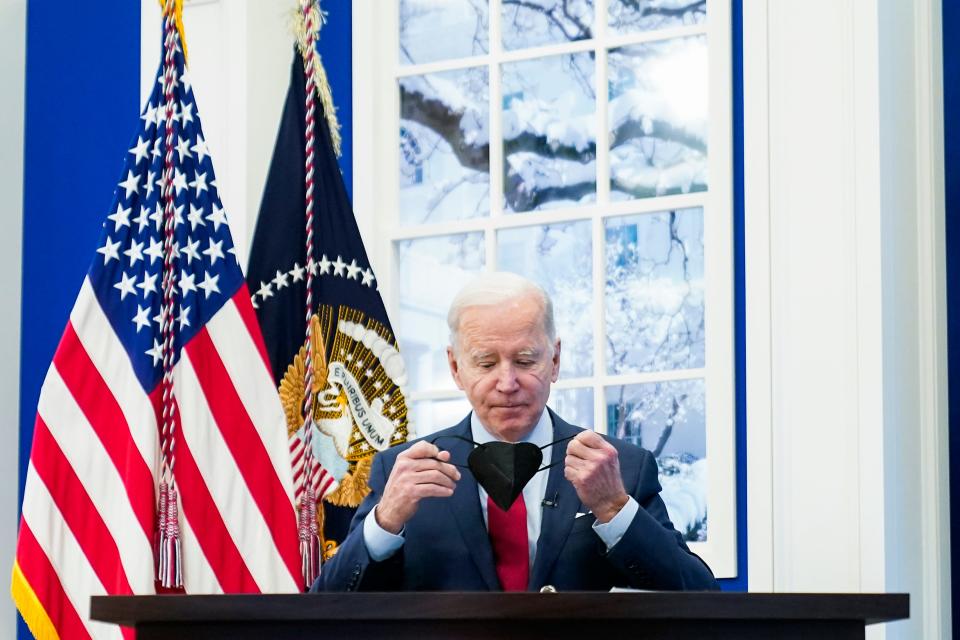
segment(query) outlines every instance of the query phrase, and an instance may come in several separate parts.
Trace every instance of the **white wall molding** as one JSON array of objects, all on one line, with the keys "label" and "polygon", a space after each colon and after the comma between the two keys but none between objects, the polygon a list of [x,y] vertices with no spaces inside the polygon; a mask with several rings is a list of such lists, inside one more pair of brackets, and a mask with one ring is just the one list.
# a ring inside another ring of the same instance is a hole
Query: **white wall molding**
[{"label": "white wall molding", "polygon": [[743,82],[745,89],[744,122],[751,125],[744,127],[745,235],[745,288],[748,300],[745,306],[746,380],[747,460],[739,463],[747,465],[748,586],[752,591],[771,592],[774,586],[773,509],[772,404],[771,281],[770,179],[769,164],[770,148],[769,131],[768,10],[764,2],[743,7]]},{"label": "white wall molding", "polygon": [[925,596],[921,604],[912,610],[923,619],[922,637],[948,638],[952,634],[949,475],[947,365],[947,330],[946,293],[944,148],[941,1],[923,0],[914,4],[914,36],[917,43],[913,71],[915,75],[916,145],[917,277],[918,366],[919,406],[917,424],[920,434],[919,488],[924,498],[919,505],[922,554],[921,588]]},{"label": "white wall molding", "polygon": [[[0,119],[4,124],[0,133],[0,164],[5,168],[0,174],[0,203],[4,232],[0,237],[0,288],[4,293],[5,311],[0,322],[0,431],[4,444],[0,451],[0,512],[7,514],[0,530],[0,575],[11,576],[17,536],[18,487],[20,364],[23,198],[26,18],[26,0],[0,0],[0,58],[5,62],[0,67],[0,86],[5,87],[5,97],[0,103]],[[13,637],[16,629],[16,615],[12,600],[8,597],[0,599],[0,637]]]},{"label": "white wall molding", "polygon": [[949,510],[947,477],[946,348],[941,59],[939,0],[816,0],[744,3],[745,215],[747,338],[749,577],[751,590],[906,591],[912,595],[912,620],[869,630],[869,637],[924,638],[950,637]]},{"label": "white wall molding", "polygon": [[[289,81],[289,70],[293,55],[292,16],[294,5],[284,0],[194,0],[185,3],[183,17],[189,57],[188,63],[205,135],[211,150],[221,197],[228,215],[240,263],[245,266]],[[141,103],[151,89],[160,59],[160,10],[156,0],[141,0]]]},{"label": "white wall molding", "polygon": [[[377,9],[372,0],[352,0],[352,50],[352,79],[353,85],[352,108],[354,126],[352,139],[353,151],[353,177],[352,206],[371,266],[379,281],[378,289],[386,299],[392,289],[390,279],[391,270],[386,263],[390,254],[389,238],[377,224],[377,213],[389,202],[383,197],[388,187],[377,181],[380,166],[389,166],[390,160],[381,156],[377,151],[380,144],[380,136],[391,135],[390,123],[379,122],[374,116],[380,100],[393,99],[382,91],[383,75],[389,71],[379,61],[384,59],[382,52],[395,42],[383,27],[383,20],[369,19]],[[386,7],[381,10],[396,10]]]}]

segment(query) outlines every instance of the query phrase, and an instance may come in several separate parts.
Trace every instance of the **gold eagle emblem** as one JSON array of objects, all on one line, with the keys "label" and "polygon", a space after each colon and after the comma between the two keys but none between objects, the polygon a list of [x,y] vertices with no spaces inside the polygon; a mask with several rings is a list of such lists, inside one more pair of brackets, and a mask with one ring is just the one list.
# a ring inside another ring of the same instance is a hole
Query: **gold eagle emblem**
[{"label": "gold eagle emblem", "polygon": [[[406,374],[390,331],[386,326],[349,307],[340,306],[335,315],[333,306],[321,305],[311,319],[311,357],[313,369],[313,392],[315,400],[313,409],[314,439],[320,433],[328,456],[334,454],[344,461],[339,477],[334,473],[338,485],[322,498],[336,506],[357,507],[369,492],[368,481],[373,457],[377,451],[406,441],[408,434],[407,408],[402,389],[406,382]],[[292,436],[302,428],[306,347],[301,347],[280,383],[279,393],[285,413],[288,435]],[[322,509],[317,509],[318,519],[322,527]],[[335,552],[335,545],[328,552]]]}]

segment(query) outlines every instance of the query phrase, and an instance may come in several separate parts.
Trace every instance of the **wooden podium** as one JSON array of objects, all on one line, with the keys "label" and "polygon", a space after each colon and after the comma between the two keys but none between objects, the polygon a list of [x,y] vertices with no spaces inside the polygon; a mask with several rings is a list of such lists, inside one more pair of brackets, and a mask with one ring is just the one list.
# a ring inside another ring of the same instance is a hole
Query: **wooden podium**
[{"label": "wooden podium", "polygon": [[498,638],[604,640],[617,638],[682,639],[690,638],[785,639],[814,638],[818,640],[864,638],[864,625],[903,619],[909,616],[908,594],[780,594],[704,592],[536,593],[491,593],[407,592],[286,595],[142,596],[92,597],[91,614],[92,619],[136,628],[138,640],[210,638],[322,638],[326,640],[371,640],[375,638],[422,640],[441,638],[493,640]]}]

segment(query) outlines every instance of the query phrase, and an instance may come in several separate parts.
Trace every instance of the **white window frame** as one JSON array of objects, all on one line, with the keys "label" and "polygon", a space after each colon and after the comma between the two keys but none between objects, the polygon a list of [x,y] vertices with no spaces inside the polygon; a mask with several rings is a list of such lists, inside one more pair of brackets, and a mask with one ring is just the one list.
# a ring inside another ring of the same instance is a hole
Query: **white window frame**
[{"label": "white window frame", "polygon": [[[596,0],[595,39],[505,52],[501,49],[499,0],[491,0],[489,19],[490,51],[488,55],[417,65],[400,65],[398,58],[398,1],[353,0],[354,206],[389,314],[398,318],[397,264],[392,244],[398,240],[481,231],[485,233],[485,270],[496,266],[496,230],[578,220],[591,220],[593,249],[594,376],[558,380],[554,389],[593,388],[595,428],[600,432],[607,431],[605,388],[614,385],[697,378],[705,379],[707,427],[709,541],[690,544],[710,565],[717,577],[736,577],[736,488],[735,465],[733,228],[731,10],[729,1],[708,0],[707,23],[627,36],[607,34],[606,17],[607,0]],[[502,175],[496,168],[503,162],[501,144],[490,144],[490,217],[401,227],[397,210],[399,187],[399,161],[396,149],[399,114],[398,77],[485,65],[490,66],[490,141],[501,140],[500,74],[494,72],[498,64],[597,48],[596,87],[597,132],[607,131],[607,50],[615,47],[703,33],[707,34],[709,75],[708,191],[609,203],[609,148],[597,144],[597,203],[562,209],[514,214],[502,212]],[[705,368],[615,375],[606,373],[604,337],[604,219],[612,217],[703,206],[704,242]],[[462,398],[462,393],[453,389],[409,393],[408,402]]]}]

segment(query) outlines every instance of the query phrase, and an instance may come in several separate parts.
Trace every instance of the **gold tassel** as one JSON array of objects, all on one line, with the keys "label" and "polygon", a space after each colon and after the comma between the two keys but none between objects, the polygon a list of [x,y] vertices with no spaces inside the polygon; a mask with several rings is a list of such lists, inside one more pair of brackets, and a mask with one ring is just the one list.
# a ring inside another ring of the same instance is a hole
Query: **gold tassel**
[{"label": "gold tassel", "polygon": [[[341,154],[341,142],[340,126],[337,118],[331,90],[328,79],[319,54],[314,55],[315,64],[312,70],[317,93],[323,107],[324,114],[328,124],[335,153],[338,158]],[[298,8],[293,17],[293,30],[301,56],[306,60],[307,40],[306,23],[302,13]],[[320,28],[323,22],[323,16],[316,2],[311,10],[313,24],[316,25],[313,41],[317,41]]]}]

